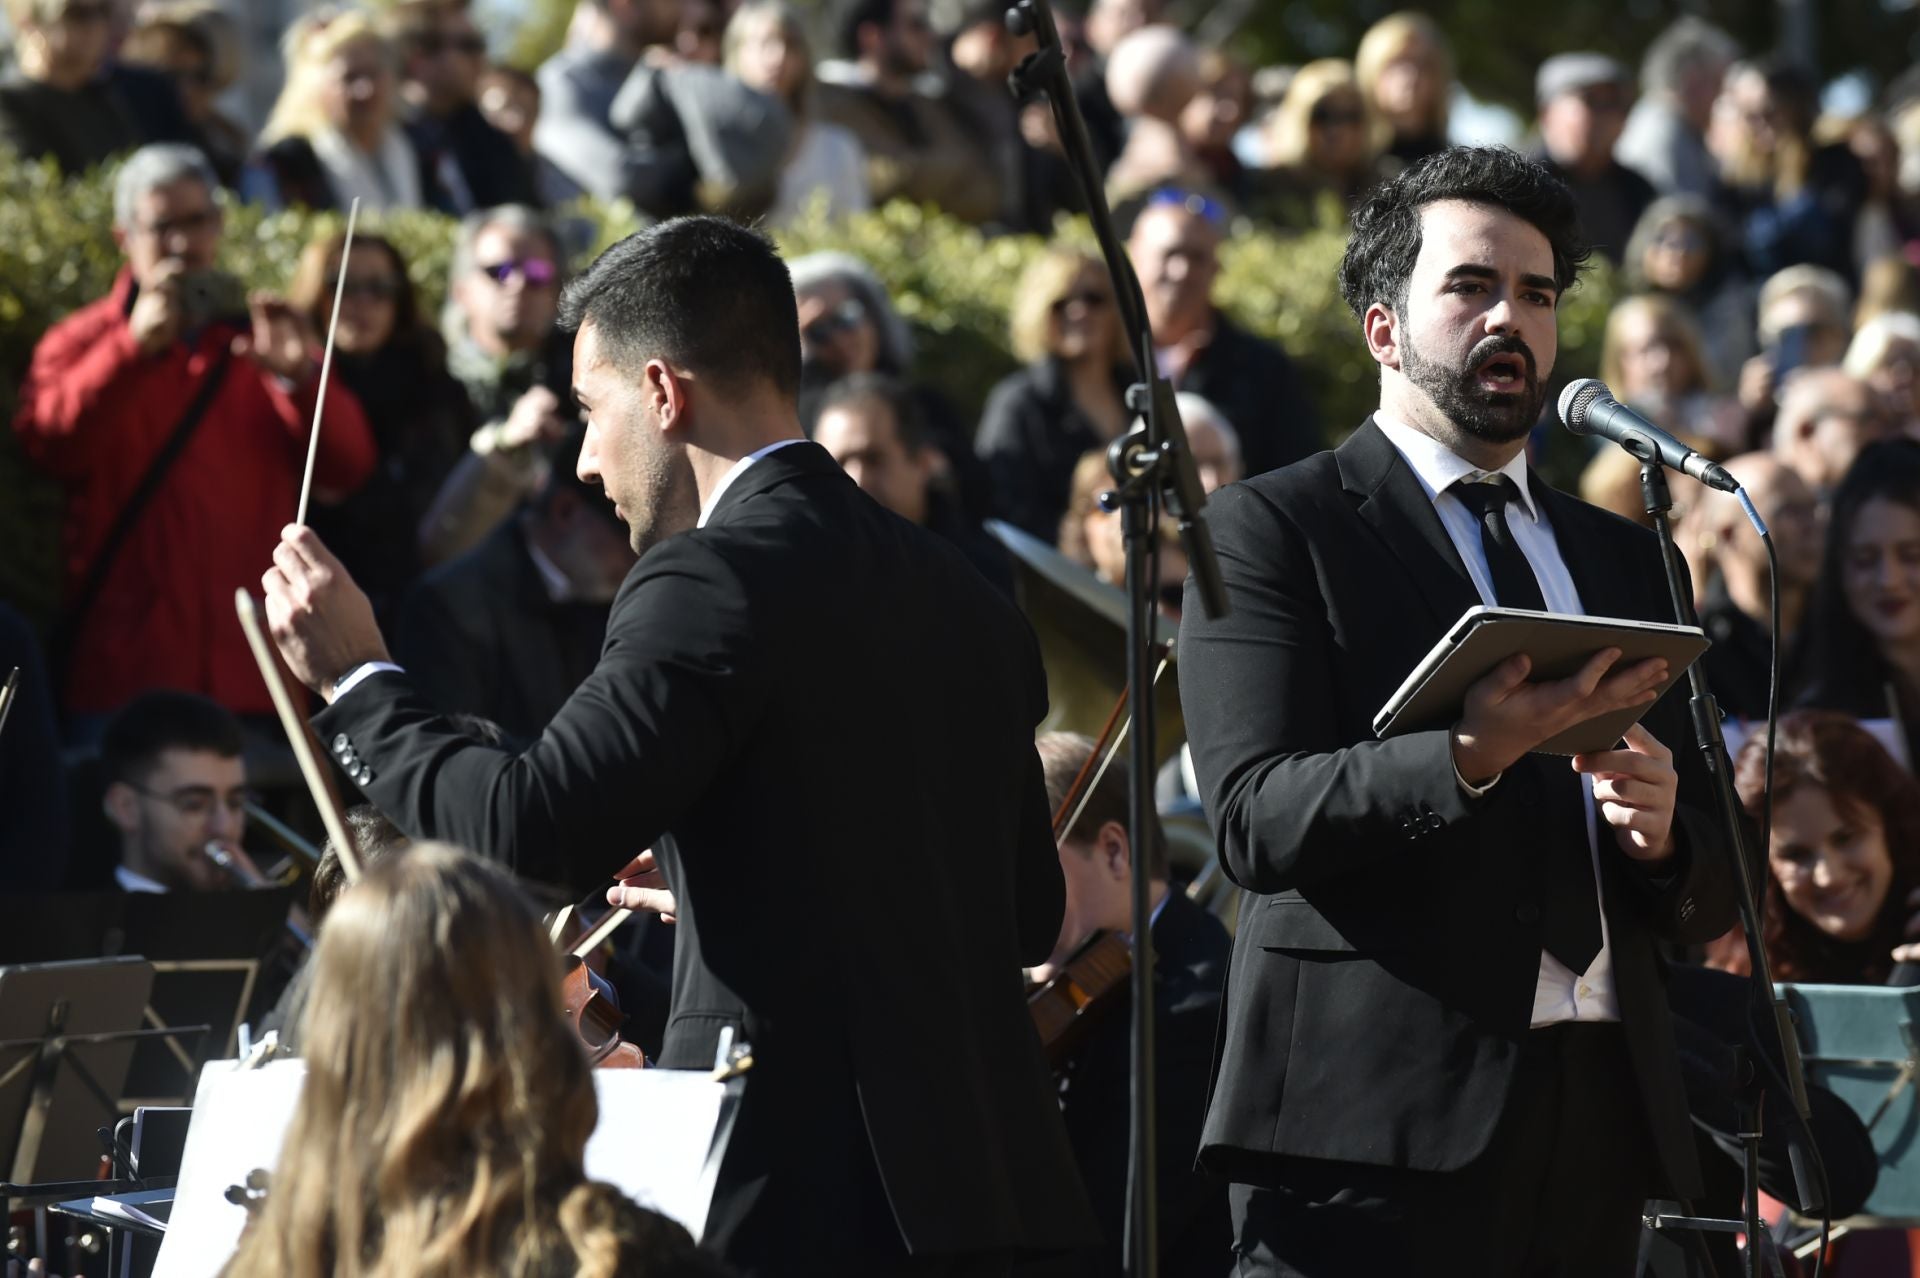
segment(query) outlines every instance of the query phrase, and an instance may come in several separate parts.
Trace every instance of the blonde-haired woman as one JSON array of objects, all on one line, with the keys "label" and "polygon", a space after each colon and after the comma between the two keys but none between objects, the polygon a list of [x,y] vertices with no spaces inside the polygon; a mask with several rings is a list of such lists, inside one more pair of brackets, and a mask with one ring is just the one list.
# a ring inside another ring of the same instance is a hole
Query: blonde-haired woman
[{"label": "blonde-haired woman", "polygon": [[1355,53],[1356,76],[1375,119],[1375,146],[1399,168],[1446,147],[1455,72],[1450,46],[1438,24],[1424,13],[1402,10],[1379,20],[1364,35]]},{"label": "blonde-haired woman", "polygon": [[1025,271],[1016,292],[1010,323],[1013,351],[1027,366],[1000,382],[989,396],[975,444],[990,477],[990,501],[992,514],[1050,542],[1057,537],[1075,464],[1084,452],[1102,447],[1125,430],[1126,339],[1103,262],[1085,251],[1057,246],[1045,250]]},{"label": "blonde-haired woman", "polygon": [[133,114],[103,73],[109,49],[112,11],[106,0],[5,0],[5,13],[14,30],[13,67],[0,81],[0,144],[28,161],[51,156],[68,175],[81,172],[141,142]]},{"label": "blonde-haired woman", "polygon": [[809,211],[816,199],[824,202],[825,216],[837,220],[870,208],[864,153],[857,138],[844,127],[819,119],[813,107],[815,81],[813,53],[801,15],[784,0],[748,0],[734,14],[726,28],[723,45],[724,66],[745,85],[783,101],[795,121],[794,139],[780,178],[775,204],[766,217],[771,226],[788,226]]},{"label": "blonde-haired woman", "polygon": [[243,192],[281,207],[299,205],[317,209],[345,209],[357,197],[364,215],[426,206],[432,184],[398,117],[396,54],[370,15],[357,11],[321,10],[291,25],[285,40],[287,80],[261,134],[262,154]]},{"label": "blonde-haired woman", "polygon": [[378,863],[332,907],[315,951],[301,1037],[307,1075],[266,1200],[224,1273],[299,1278],[340,1275],[553,1276],[718,1272],[697,1258],[685,1229],[628,1201],[614,1188],[584,1179],[583,1150],[597,1120],[597,1102],[585,1054],[561,1017],[560,962],[516,884],[505,872],[453,847],[424,842]]},{"label": "blonde-haired woman", "polygon": [[1349,211],[1379,178],[1378,159],[1369,113],[1352,65],[1343,59],[1322,59],[1308,63],[1297,72],[1268,123],[1268,157],[1271,167],[1257,176],[1248,204],[1253,215],[1286,229],[1305,230],[1320,225],[1328,198],[1335,200],[1343,212]]},{"label": "blonde-haired woman", "polygon": [[1600,356],[1600,376],[1617,398],[1673,431],[1726,456],[1747,450],[1745,417],[1734,398],[1718,393],[1702,336],[1689,314],[1675,301],[1659,294],[1625,298],[1609,313]]}]

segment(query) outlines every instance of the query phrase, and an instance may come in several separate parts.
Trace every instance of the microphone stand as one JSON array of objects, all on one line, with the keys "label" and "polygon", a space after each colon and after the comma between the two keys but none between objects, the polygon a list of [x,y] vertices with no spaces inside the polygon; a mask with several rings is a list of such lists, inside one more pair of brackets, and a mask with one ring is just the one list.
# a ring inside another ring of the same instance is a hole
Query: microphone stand
[{"label": "microphone stand", "polygon": [[1132,1278],[1151,1278],[1158,1273],[1153,972],[1146,831],[1150,828],[1155,741],[1152,664],[1156,600],[1150,587],[1161,502],[1176,521],[1203,609],[1211,619],[1226,615],[1228,603],[1208,530],[1200,515],[1205,499],[1169,382],[1157,373],[1154,342],[1141,287],[1115,231],[1101,174],[1073,89],[1049,0],[1015,0],[1006,15],[1006,27],[1016,36],[1033,35],[1039,47],[1010,74],[1009,87],[1020,102],[1042,93],[1049,99],[1065,158],[1086,200],[1090,221],[1109,273],[1137,379],[1127,390],[1126,405],[1143,420],[1109,447],[1106,458],[1117,488],[1100,496],[1103,509],[1120,511],[1126,558],[1128,688],[1131,720],[1129,799],[1132,907],[1132,1058],[1127,1265]]},{"label": "microphone stand", "polygon": [[[1817,1186],[1804,1067],[1790,1009],[1776,989],[1762,939],[1753,867],[1721,727],[1721,713],[1708,688],[1702,666],[1697,661],[1689,667],[1690,704],[1696,741],[1711,776],[1735,874],[1739,911],[1751,965],[1752,1012],[1766,1016],[1778,1038],[1789,1093],[1798,1120],[1789,1136],[1789,1156],[1802,1209],[1813,1213],[1825,1210],[1824,1195]],[[1769,1236],[1759,1214],[1758,1150],[1761,1134],[1757,1054],[1736,1051],[1736,1084],[1742,1095],[1741,1139],[1744,1149],[1744,1230],[1747,1240],[1746,1266],[1749,1276],[1758,1277]],[[1644,507],[1656,530],[1675,618],[1682,626],[1699,624],[1668,518],[1673,504],[1663,465],[1643,457],[1640,477]],[[1652,1219],[1652,1227],[1725,1231],[1734,1223],[1693,1217],[1662,1217]],[[1737,494],[1763,536],[1765,527],[1743,492]]]}]

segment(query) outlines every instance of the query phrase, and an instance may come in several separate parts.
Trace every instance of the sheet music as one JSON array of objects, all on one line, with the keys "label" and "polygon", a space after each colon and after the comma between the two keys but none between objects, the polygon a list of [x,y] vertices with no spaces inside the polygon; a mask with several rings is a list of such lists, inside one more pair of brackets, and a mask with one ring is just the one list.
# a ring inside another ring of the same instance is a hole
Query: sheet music
[{"label": "sheet music", "polygon": [[164,1231],[169,1227],[167,1217],[153,1215],[134,1204],[111,1197],[97,1196],[92,1199],[92,1210],[101,1216],[125,1220],[132,1223]]},{"label": "sheet music", "polygon": [[[251,1170],[274,1167],[304,1079],[304,1062],[284,1059],[255,1070],[239,1070],[235,1061],[210,1062],[201,1073],[171,1216],[153,1278],[212,1278],[233,1254],[246,1218],[244,1209],[225,1200],[226,1188],[244,1182]],[[594,1070],[600,1118],[584,1154],[587,1176],[615,1185],[635,1201],[683,1223],[697,1239],[702,1233],[714,1184],[709,1157],[723,1114],[728,1086],[699,1071],[645,1070]]]}]

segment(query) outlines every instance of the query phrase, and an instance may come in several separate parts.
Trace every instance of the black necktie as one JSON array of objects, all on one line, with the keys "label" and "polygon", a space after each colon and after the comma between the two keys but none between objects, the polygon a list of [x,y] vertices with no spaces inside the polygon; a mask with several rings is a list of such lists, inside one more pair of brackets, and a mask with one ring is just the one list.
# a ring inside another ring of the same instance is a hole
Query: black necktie
[{"label": "black necktie", "polygon": [[[1545,949],[1577,976],[1585,972],[1599,951],[1602,941],[1597,894],[1582,805],[1571,810],[1579,815],[1578,837],[1569,840],[1565,850],[1547,856],[1543,878],[1542,941]],[[1545,611],[1543,592],[1528,560],[1514,539],[1504,509],[1520,496],[1513,479],[1498,473],[1479,481],[1455,483],[1449,490],[1478,518],[1482,547],[1492,578],[1497,605]],[[1579,781],[1565,765],[1550,759],[1546,776],[1555,804],[1579,802]]]}]

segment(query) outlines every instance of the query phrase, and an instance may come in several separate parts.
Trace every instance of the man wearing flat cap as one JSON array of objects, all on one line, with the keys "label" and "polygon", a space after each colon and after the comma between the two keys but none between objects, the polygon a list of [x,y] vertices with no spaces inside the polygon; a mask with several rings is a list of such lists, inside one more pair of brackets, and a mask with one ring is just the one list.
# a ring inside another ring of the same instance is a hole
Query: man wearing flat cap
[{"label": "man wearing flat cap", "polygon": [[1540,65],[1536,79],[1540,152],[1536,157],[1570,188],[1584,229],[1594,248],[1619,267],[1631,230],[1657,193],[1646,178],[1614,159],[1614,147],[1622,133],[1633,98],[1632,77],[1624,65],[1600,53],[1580,52],[1552,56]]}]

